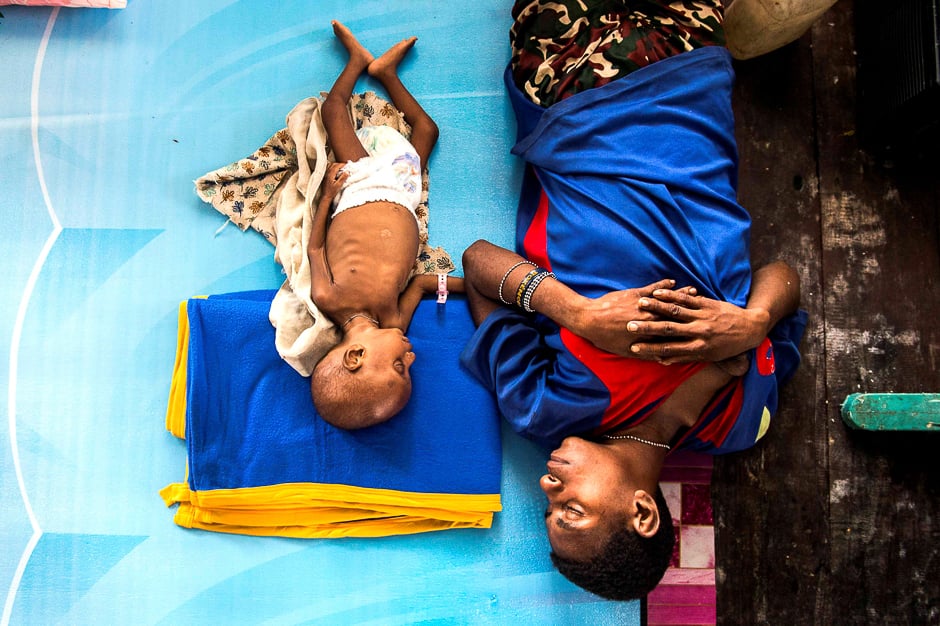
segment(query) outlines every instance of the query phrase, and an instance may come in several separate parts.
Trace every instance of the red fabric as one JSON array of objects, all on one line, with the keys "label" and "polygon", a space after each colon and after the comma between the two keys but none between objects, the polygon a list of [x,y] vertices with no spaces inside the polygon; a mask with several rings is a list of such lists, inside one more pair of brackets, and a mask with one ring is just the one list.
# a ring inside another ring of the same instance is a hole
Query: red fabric
[{"label": "red fabric", "polygon": [[551,271],[551,266],[547,249],[547,224],[549,205],[547,195],[542,190],[540,194],[538,207],[526,232],[523,244],[524,251],[527,259]]},{"label": "red fabric", "polygon": [[622,357],[600,350],[588,341],[563,328],[560,333],[565,347],[595,375],[599,378],[610,393],[610,403],[603,416],[596,432],[603,433],[628,422],[635,424],[640,422],[657,408],[679,385],[705,366],[705,363],[694,363],[665,366],[655,362]]}]

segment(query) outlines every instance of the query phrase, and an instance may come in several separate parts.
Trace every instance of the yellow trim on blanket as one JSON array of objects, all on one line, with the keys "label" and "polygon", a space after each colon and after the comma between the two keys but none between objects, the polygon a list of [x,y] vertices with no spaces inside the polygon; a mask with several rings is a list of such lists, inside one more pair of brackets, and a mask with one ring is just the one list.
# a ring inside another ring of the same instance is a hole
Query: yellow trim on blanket
[{"label": "yellow trim on blanket", "polygon": [[[185,439],[186,414],[186,376],[188,356],[189,334],[189,329],[187,309],[187,300],[179,303],[178,312],[178,330],[176,356],[171,379],[171,383],[165,422],[167,430],[175,436],[181,439]],[[208,296],[197,296],[197,298],[205,298]]]},{"label": "yellow trim on blanket", "polygon": [[189,505],[181,505],[174,520],[179,526],[217,532],[259,536],[270,536],[318,539],[350,537],[365,538],[412,534],[459,528],[490,528],[492,516],[484,523],[474,523],[446,522],[425,518],[408,517],[379,520],[350,521],[344,524],[318,525],[289,525],[273,527],[244,526],[233,524],[206,523],[196,518]]},{"label": "yellow trim on blanket", "polygon": [[185,483],[173,483],[159,492],[167,505],[180,504],[174,520],[179,526],[222,532],[266,536],[281,536],[310,538],[369,537],[416,533],[454,528],[489,528],[492,524],[493,513],[501,510],[500,494],[453,494],[406,492],[335,484],[289,483],[258,487],[201,491],[191,491]]}]

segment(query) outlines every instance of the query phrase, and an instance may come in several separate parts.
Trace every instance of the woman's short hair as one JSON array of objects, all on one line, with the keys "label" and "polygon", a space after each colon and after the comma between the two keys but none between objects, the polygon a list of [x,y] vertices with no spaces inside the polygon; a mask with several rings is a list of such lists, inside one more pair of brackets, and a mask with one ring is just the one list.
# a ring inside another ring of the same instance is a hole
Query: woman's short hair
[{"label": "woman's short hair", "polygon": [[598,554],[587,560],[580,561],[561,557],[553,551],[550,556],[555,566],[567,579],[588,591],[610,600],[634,600],[644,597],[653,590],[662,578],[671,560],[675,539],[671,515],[661,489],[657,486],[655,501],[659,510],[660,522],[657,532],[650,538],[643,538],[625,524],[621,525],[611,534]]}]

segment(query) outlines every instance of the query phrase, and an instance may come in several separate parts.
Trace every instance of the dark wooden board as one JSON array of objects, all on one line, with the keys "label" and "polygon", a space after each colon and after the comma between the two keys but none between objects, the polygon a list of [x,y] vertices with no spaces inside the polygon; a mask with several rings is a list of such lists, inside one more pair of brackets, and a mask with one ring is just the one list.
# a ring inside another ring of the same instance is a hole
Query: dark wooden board
[{"label": "dark wooden board", "polygon": [[940,437],[929,433],[874,433],[848,429],[840,419],[840,404],[850,393],[940,392],[940,232],[937,217],[939,169],[936,164],[886,160],[857,130],[857,63],[853,1],[841,0],[801,40],[761,58],[739,63],[735,106],[742,163],[739,197],[754,215],[753,256],[760,263],[780,255],[801,270],[804,306],[810,313],[810,324],[802,348],[805,363],[782,395],[781,410],[765,440],[749,452],[717,459],[713,485],[716,525],[718,620],[725,624],[939,624],[940,615]]},{"label": "dark wooden board", "polygon": [[849,429],[839,422],[839,406],[848,394],[859,392],[930,392],[940,390],[940,372],[936,364],[940,343],[940,262],[937,219],[937,170],[928,164],[883,161],[854,133],[858,108],[856,98],[857,64],[853,2],[839,3],[813,31],[818,120],[820,189],[822,204],[824,289],[826,321],[825,364],[830,426],[829,472],[832,618],[852,623],[905,624],[940,623],[940,463],[937,458],[940,439],[930,434],[865,433]]},{"label": "dark wooden board", "polygon": [[716,458],[712,492],[716,522],[717,612],[721,624],[777,623],[780,615],[802,614],[811,617],[826,600],[824,588],[828,567],[828,550],[825,400],[823,374],[820,205],[818,190],[812,57],[808,42],[802,41],[761,57],[736,64],[738,79],[734,98],[740,157],[739,200],[753,214],[752,255],[756,267],[780,257],[798,269],[801,276],[802,306],[810,313],[809,325],[801,347],[803,362],[794,380],[783,390],[780,408],[765,439],[748,452]]}]

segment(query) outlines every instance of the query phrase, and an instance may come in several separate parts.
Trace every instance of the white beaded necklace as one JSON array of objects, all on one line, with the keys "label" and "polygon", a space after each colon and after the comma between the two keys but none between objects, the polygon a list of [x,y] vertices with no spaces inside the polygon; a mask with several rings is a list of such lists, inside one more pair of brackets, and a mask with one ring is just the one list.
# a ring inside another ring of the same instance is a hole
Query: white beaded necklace
[{"label": "white beaded necklace", "polygon": [[652,446],[666,449],[667,451],[671,449],[669,445],[644,439],[639,437],[627,434],[622,435],[603,435],[603,437],[612,440],[619,440],[623,439],[636,441],[642,443]]}]

